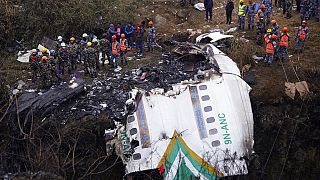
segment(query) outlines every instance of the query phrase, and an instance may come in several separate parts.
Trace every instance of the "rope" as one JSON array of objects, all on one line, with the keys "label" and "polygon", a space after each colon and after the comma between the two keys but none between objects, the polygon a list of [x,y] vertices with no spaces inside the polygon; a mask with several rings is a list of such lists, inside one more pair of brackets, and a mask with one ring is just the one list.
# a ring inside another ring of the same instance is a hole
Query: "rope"
[{"label": "rope", "polygon": [[290,141],[288,149],[286,154],[284,163],[279,177],[279,180],[281,180],[281,177],[285,167],[287,159],[291,146],[293,140],[295,135],[296,130],[298,123],[297,121],[295,124],[295,125],[293,133]]},{"label": "rope", "polygon": [[290,82],[288,80],[288,77],[286,73],[285,69],[281,60],[279,60],[281,64],[283,70],[286,80],[286,82]]},{"label": "rope", "polygon": [[283,124],[282,122],[279,128],[275,139],[269,153],[268,157],[264,166],[262,170],[262,172],[260,178],[261,179],[263,179],[264,171],[267,165],[273,151],[275,144],[280,133],[280,131],[282,127],[282,123]]},{"label": "rope", "polygon": [[[296,77],[298,80],[299,82],[300,80],[300,79],[293,65],[293,61],[292,61],[290,56],[288,54],[288,56],[289,58],[288,59],[290,60],[292,68],[294,72]],[[298,61],[299,59],[299,54],[298,56]],[[287,55],[288,53],[287,51]]]}]

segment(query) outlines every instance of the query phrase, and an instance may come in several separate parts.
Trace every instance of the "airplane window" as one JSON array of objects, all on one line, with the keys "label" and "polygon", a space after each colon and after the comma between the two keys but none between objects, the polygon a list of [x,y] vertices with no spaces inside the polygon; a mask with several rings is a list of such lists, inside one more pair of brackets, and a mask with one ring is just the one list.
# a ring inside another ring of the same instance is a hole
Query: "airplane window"
[{"label": "airplane window", "polygon": [[199,88],[201,90],[206,90],[207,88],[207,86],[205,85],[200,85]]},{"label": "airplane window", "polygon": [[214,117],[210,117],[206,119],[207,123],[211,123],[215,122],[215,118]]},{"label": "airplane window", "polygon": [[212,111],[212,107],[210,106],[206,106],[205,108],[204,106],[204,111],[207,112]]},{"label": "airplane window", "polygon": [[137,154],[133,154],[133,158],[134,160],[138,160],[141,159],[141,154],[139,153],[135,153]]},{"label": "airplane window", "polygon": [[132,128],[130,131],[130,135],[133,135],[137,133],[137,129],[136,128]]},{"label": "airplane window", "polygon": [[214,129],[210,129],[209,132],[210,135],[213,135],[218,133],[217,129],[215,127]]},{"label": "airplane window", "polygon": [[206,101],[210,100],[210,97],[207,95],[201,97],[202,101]]},{"label": "airplane window", "polygon": [[134,121],[135,121],[135,117],[133,116],[128,116],[127,118],[127,122],[130,123]]},{"label": "airplane window", "polygon": [[215,147],[220,146],[220,141],[218,140],[214,141],[212,141],[212,146]]}]

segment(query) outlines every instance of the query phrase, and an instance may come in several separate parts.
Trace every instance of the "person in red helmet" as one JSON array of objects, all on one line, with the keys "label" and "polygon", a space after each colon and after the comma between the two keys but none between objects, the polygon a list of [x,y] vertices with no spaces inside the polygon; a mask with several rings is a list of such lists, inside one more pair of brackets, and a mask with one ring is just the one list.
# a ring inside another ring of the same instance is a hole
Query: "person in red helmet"
[{"label": "person in red helmet", "polygon": [[154,28],[153,23],[152,21],[149,21],[148,25],[149,29],[148,27],[147,37],[147,41],[148,51],[149,51],[153,52],[153,48],[156,34],[155,26]]},{"label": "person in red helmet", "polygon": [[302,52],[304,50],[305,46],[305,41],[308,39],[309,35],[309,30],[307,26],[307,21],[305,20],[303,20],[301,24],[301,26],[299,26],[296,36],[296,47],[295,49],[297,53],[297,51]]},{"label": "person in red helmet", "polygon": [[125,38],[125,34],[121,34],[120,43],[120,52],[121,62],[126,64],[126,65],[128,64],[128,60],[126,55],[127,51],[128,43],[127,39]]},{"label": "person in red helmet", "polygon": [[282,29],[282,33],[279,38],[279,48],[278,50],[279,54],[279,58],[284,64],[285,60],[287,54],[287,50],[289,45],[290,39],[290,37],[288,33],[288,29],[289,28],[285,27]]},{"label": "person in red helmet", "polygon": [[270,40],[269,41],[266,45],[266,48],[265,53],[266,53],[264,62],[268,64],[269,65],[271,65],[274,57],[274,55],[276,51],[277,46],[276,41],[277,37],[276,35],[272,35]]},{"label": "person in red helmet", "polygon": [[114,35],[112,37],[111,53],[111,60],[113,64],[113,67],[117,68],[118,65],[117,58],[119,55],[119,51],[120,45],[118,41],[117,42],[117,37],[118,36]]}]

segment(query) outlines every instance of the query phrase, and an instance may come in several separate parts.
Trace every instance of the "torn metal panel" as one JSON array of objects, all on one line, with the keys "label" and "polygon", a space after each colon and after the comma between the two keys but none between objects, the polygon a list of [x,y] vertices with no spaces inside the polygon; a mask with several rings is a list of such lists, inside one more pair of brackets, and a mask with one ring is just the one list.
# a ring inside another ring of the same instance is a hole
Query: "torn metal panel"
[{"label": "torn metal panel", "polygon": [[[126,127],[127,134],[129,138],[129,142],[137,142],[129,159],[125,159],[126,165],[126,173],[128,174],[141,171],[155,169],[160,167],[165,169],[164,177],[167,179],[174,179],[180,168],[188,168],[190,173],[195,175],[199,175],[201,179],[213,179],[217,177],[246,174],[248,173],[246,162],[243,157],[248,156],[253,152],[253,118],[249,95],[251,88],[241,79],[240,72],[235,63],[228,57],[214,46],[209,44],[204,47],[208,60],[213,63],[219,68],[220,74],[216,74],[203,71],[203,77],[209,76],[197,82],[195,82],[173,85],[172,90],[164,94],[154,93],[148,93],[142,90],[132,90],[132,98],[138,92],[142,93],[141,99],[137,104],[138,110],[128,117]],[[181,161],[177,161],[178,157],[182,158],[185,164],[181,167]],[[197,162],[202,162],[196,167]],[[215,72],[215,68],[210,71]]]},{"label": "torn metal panel", "polygon": [[206,33],[201,35],[196,38],[196,43],[199,43],[203,41],[201,40],[208,39],[209,39],[209,42],[212,43],[216,42],[220,40],[228,38],[232,38],[234,36],[232,35],[225,35],[219,32],[214,32],[210,33]]}]

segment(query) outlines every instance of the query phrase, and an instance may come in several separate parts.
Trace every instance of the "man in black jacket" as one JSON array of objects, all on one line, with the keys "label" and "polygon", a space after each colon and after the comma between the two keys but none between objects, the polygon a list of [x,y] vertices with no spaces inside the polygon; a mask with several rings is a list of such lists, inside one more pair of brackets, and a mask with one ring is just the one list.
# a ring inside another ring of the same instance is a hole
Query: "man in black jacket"
[{"label": "man in black jacket", "polygon": [[206,11],[206,19],[208,22],[208,18],[210,15],[210,20],[212,20],[212,16],[213,4],[213,0],[204,0],[204,4]]},{"label": "man in black jacket", "polygon": [[232,12],[234,8],[234,4],[232,0],[228,0],[227,4],[225,10],[226,8],[226,14],[227,20],[226,24],[231,24],[232,16]]}]

